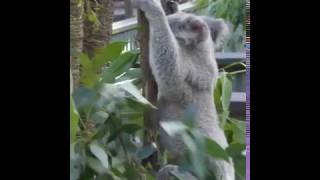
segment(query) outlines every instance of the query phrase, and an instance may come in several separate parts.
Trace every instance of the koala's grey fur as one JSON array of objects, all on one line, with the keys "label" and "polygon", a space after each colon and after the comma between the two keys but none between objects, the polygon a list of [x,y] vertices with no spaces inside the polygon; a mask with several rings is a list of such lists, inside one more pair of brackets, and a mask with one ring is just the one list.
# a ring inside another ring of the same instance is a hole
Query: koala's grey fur
[{"label": "koala's grey fur", "polygon": [[[197,108],[195,116],[195,123],[200,132],[216,141],[221,147],[226,148],[228,144],[223,131],[220,127],[216,110],[213,99],[213,90],[218,73],[217,65],[214,54],[214,47],[220,38],[226,33],[227,29],[226,25],[223,20],[197,16],[180,12],[174,14],[166,17],[165,13],[161,6],[160,0],[133,0],[134,4],[145,13],[150,25],[150,65],[158,87],[158,98],[160,113],[160,121],[177,121],[182,120],[183,115],[188,107],[193,106]],[[174,138],[168,135],[160,127],[160,142],[167,150],[173,154],[178,162],[183,156],[185,147],[182,140],[178,138]],[[216,160],[210,159],[212,168],[218,180],[235,180],[233,164],[222,160]],[[164,180],[169,179],[169,171],[175,170],[175,166],[169,165],[160,170],[157,177],[158,180]]]}]

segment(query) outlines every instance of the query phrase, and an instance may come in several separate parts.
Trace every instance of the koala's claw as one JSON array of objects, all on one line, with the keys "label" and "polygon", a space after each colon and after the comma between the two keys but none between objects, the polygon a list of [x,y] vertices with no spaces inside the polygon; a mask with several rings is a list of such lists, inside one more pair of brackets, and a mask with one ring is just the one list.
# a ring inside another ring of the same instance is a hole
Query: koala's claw
[{"label": "koala's claw", "polygon": [[137,8],[139,8],[144,11],[151,11],[156,8],[157,9],[162,8],[160,0],[132,0],[132,4]]},{"label": "koala's claw", "polygon": [[147,7],[153,4],[155,4],[154,0],[131,0],[134,7],[138,8],[142,8],[142,10],[146,9],[143,7]]},{"label": "koala's claw", "polygon": [[145,12],[147,17],[152,19],[160,16],[164,16],[164,15],[160,0],[131,0],[134,7],[139,9]]}]

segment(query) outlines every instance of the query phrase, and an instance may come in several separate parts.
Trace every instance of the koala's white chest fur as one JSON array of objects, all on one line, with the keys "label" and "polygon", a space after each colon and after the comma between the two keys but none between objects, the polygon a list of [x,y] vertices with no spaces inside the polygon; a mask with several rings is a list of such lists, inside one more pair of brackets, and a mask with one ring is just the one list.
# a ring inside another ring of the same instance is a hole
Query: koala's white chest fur
[{"label": "koala's white chest fur", "polygon": [[[165,92],[160,91],[159,99],[160,103],[160,121],[181,121],[189,107],[192,107],[196,109],[195,114],[195,123],[201,132],[210,137],[219,137],[220,144],[224,147],[226,147],[227,143],[222,130],[220,128],[217,114],[214,103],[213,94],[213,90],[217,72],[216,63],[213,54],[209,53],[210,55],[205,54],[207,49],[202,49],[201,51],[197,51],[197,49],[188,49],[180,48],[178,60],[180,65],[179,70],[179,78],[173,91],[169,92],[167,87]],[[180,144],[172,144],[172,142],[181,142],[173,141],[167,135],[162,141],[165,145],[173,148],[173,150],[180,146]],[[181,154],[181,151],[177,152]]]}]

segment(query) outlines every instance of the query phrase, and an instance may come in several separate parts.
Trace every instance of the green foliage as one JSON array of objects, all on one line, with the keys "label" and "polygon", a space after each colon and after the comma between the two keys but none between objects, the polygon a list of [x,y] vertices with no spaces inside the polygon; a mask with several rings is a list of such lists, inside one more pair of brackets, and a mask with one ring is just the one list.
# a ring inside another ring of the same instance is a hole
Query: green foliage
[{"label": "green foliage", "polygon": [[246,147],[244,143],[243,144],[239,143],[234,143],[230,145],[226,150],[231,157],[233,158],[234,162],[234,167],[235,165],[237,179],[241,180],[245,180],[246,178],[246,159],[244,154],[243,156],[243,152],[245,152]]},{"label": "green foliage", "polygon": [[246,126],[245,121],[240,120],[230,117],[230,113],[229,109],[232,92],[232,80],[234,75],[236,74],[245,72],[245,69],[232,72],[227,72],[226,70],[233,66],[240,65],[244,67],[246,66],[242,63],[233,63],[222,68],[220,75],[217,81],[215,90],[214,91],[214,97],[215,103],[220,120],[221,127],[224,129],[226,136],[227,134],[228,141],[230,145],[226,150],[229,155],[233,159],[235,167],[237,180],[245,180],[246,176],[245,172],[246,164],[246,160],[245,155],[242,154],[246,147],[245,136],[245,130]]},{"label": "green foliage", "polygon": [[[151,167],[142,165],[142,161],[159,150],[156,142],[149,145],[143,145],[143,116],[145,109],[156,108],[141,95],[141,68],[131,68],[136,65],[139,53],[134,51],[123,52],[125,42],[114,42],[96,51],[95,55],[91,60],[86,54],[78,54],[80,58],[82,67],[81,86],[74,91],[70,100],[70,180],[88,180],[111,179],[119,180],[144,179],[150,180],[155,179],[155,171]],[[229,108],[232,85],[231,80],[232,74],[224,72],[219,79],[217,87],[214,93],[219,114],[226,113],[224,129],[230,136],[229,140],[231,144],[229,148],[225,150],[214,141],[204,136],[193,127],[192,120],[192,111],[186,113],[186,124],[181,123],[161,124],[170,135],[180,134],[188,149],[185,162],[180,165],[181,170],[174,175],[178,178],[184,179],[186,170],[191,169],[202,179],[213,179],[212,173],[210,173],[206,165],[206,158],[210,156],[228,161],[231,156],[235,162],[237,176],[244,178],[245,156],[240,153],[243,149],[245,128],[241,121],[229,117]],[[162,165],[168,160],[166,154],[161,154],[159,159],[163,160]]]},{"label": "green foliage", "polygon": [[101,8],[101,4],[97,2],[99,1],[85,0],[79,0],[78,7],[84,6],[84,15],[87,21],[91,23],[92,23],[95,31],[98,30],[98,29],[101,24],[98,17],[97,13]]},{"label": "green foliage", "polygon": [[[236,173],[238,178],[241,179],[245,178],[245,157],[242,153],[245,149],[245,144],[241,142],[233,141],[227,149],[225,150],[221,147],[214,141],[198,132],[195,127],[191,127],[186,125],[181,122],[164,122],[160,124],[166,132],[171,136],[177,135],[181,136],[188,149],[188,155],[186,164],[180,164],[181,168],[187,165],[188,166],[195,171],[196,175],[202,179],[212,179],[213,177],[208,178],[210,170],[205,162],[207,157],[210,156],[216,159],[220,159],[229,162],[230,157],[233,159],[235,166]],[[175,174],[178,179],[181,179],[181,176],[185,176],[185,173],[179,173]],[[239,135],[244,137],[244,134]]]},{"label": "green foliage", "polygon": [[241,24],[243,25],[245,21],[245,0],[198,0],[197,2],[197,6],[202,9],[203,8],[207,8],[206,10],[208,14],[213,15],[217,17],[225,19],[229,21],[234,25],[234,29],[235,29]]},{"label": "green foliage", "polygon": [[140,161],[149,157],[155,152],[157,151],[157,147],[153,144],[151,144],[146,146],[145,146],[139,149],[138,150],[136,156]]},{"label": "green foliage", "polygon": [[[111,83],[115,82],[115,78],[121,74],[129,70],[129,69],[136,60],[139,53],[132,51],[121,54],[122,51],[126,43],[124,42],[115,42],[103,48],[96,50],[95,56],[91,60],[86,54],[82,53],[79,56],[82,67],[81,81],[84,86],[91,88],[95,85],[99,85],[98,82],[103,83]],[[102,67],[107,63],[111,63],[107,70],[102,74],[102,76],[98,74]]]},{"label": "green foliage", "polygon": [[245,40],[245,0],[197,0],[197,6],[199,9],[199,13],[205,15],[213,16],[218,18],[222,18],[229,22],[230,24],[231,31],[231,35],[224,48],[225,51],[243,51],[243,48]]},{"label": "green foliage", "polygon": [[73,98],[71,96],[70,98],[70,135],[71,143],[75,140],[76,136],[76,132],[78,127],[79,115],[76,108],[74,104]]}]

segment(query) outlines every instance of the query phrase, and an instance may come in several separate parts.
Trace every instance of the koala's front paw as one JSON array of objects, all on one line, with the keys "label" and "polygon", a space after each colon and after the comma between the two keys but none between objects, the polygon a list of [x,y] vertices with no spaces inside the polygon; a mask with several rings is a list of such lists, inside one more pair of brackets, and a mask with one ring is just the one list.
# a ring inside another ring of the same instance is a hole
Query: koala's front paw
[{"label": "koala's front paw", "polygon": [[155,6],[157,2],[153,0],[131,0],[134,7],[135,7],[142,10],[143,11],[148,11],[148,9],[152,8],[154,7],[152,6],[157,7]]},{"label": "koala's front paw", "polygon": [[147,17],[149,16],[151,18],[161,15],[163,15],[163,12],[160,0],[131,0],[134,7],[135,7],[145,12]]}]

